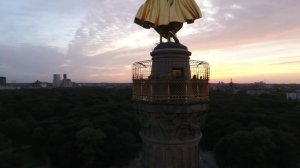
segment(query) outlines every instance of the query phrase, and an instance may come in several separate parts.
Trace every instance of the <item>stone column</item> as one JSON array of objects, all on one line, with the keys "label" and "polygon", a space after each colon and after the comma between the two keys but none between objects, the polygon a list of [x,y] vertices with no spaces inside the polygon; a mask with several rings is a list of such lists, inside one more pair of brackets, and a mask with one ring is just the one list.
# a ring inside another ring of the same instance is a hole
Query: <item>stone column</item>
[{"label": "stone column", "polygon": [[[187,90],[192,89],[191,85],[187,85],[191,80],[191,76],[189,60],[190,53],[184,45],[173,43],[161,43],[151,52],[152,60],[152,67],[151,74],[149,77],[150,88],[151,92],[149,101],[135,102],[135,108],[138,113],[141,125],[140,135],[143,141],[142,163],[144,168],[200,168],[199,143],[202,135],[201,132],[201,125],[204,121],[205,114],[209,108],[207,102],[190,102],[186,99]],[[174,74],[178,71],[180,75],[179,77]]]}]

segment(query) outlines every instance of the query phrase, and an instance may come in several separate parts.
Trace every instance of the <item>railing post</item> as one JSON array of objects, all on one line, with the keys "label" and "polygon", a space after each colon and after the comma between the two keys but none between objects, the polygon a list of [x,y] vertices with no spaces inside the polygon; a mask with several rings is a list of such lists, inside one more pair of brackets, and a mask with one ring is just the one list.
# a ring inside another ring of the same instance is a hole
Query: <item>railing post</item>
[{"label": "railing post", "polygon": [[167,81],[167,93],[168,103],[170,100],[170,89],[169,78]]},{"label": "railing post", "polygon": [[149,100],[151,103],[153,98],[152,95],[152,80],[149,80],[149,83],[148,81],[150,90],[149,96]]},{"label": "railing post", "polygon": [[144,99],[143,92],[143,80],[141,78],[140,83],[140,87],[141,91],[140,89],[141,96],[140,94],[142,101]]},{"label": "railing post", "polygon": [[195,91],[197,91],[196,94],[196,98],[199,99],[200,97],[199,84],[199,80],[196,81],[197,90]]},{"label": "railing post", "polygon": [[183,82],[185,83],[185,102],[189,101],[188,100],[188,89],[187,85],[188,81]]}]

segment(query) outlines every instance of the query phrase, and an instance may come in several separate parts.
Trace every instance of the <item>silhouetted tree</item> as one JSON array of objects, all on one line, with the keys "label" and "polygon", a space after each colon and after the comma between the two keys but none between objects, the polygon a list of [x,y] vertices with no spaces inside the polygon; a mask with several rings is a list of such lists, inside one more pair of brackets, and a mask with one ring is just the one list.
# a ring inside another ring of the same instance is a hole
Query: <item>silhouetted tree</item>
[{"label": "silhouetted tree", "polygon": [[3,150],[8,149],[10,146],[10,144],[7,138],[4,134],[0,132],[0,151]]},{"label": "silhouetted tree", "polygon": [[103,156],[103,152],[101,148],[104,142],[105,136],[105,135],[100,129],[96,129],[88,127],[85,127],[77,132],[76,135],[76,146],[78,146],[79,150],[79,156],[78,156],[81,160],[83,164],[82,167],[85,168],[93,168],[97,166],[97,160],[101,160],[101,156]]},{"label": "silhouetted tree", "polygon": [[42,155],[42,157],[45,153],[45,149],[47,142],[47,134],[44,128],[40,127],[36,127],[33,131],[31,139],[32,147],[34,152],[37,156]]},{"label": "silhouetted tree", "polygon": [[5,134],[9,137],[12,142],[12,146],[16,149],[18,149],[27,142],[28,138],[28,129],[26,126],[26,125],[23,120],[16,118],[11,118],[13,119],[9,119],[4,122],[5,128]]},{"label": "silhouetted tree", "polygon": [[3,168],[21,168],[22,166],[22,161],[19,155],[14,153],[8,152],[1,152],[0,155],[0,167]]},{"label": "silhouetted tree", "polygon": [[271,140],[273,134],[266,128],[260,128],[250,132],[248,131],[239,131],[231,135],[226,136],[221,139],[217,144],[215,148],[215,156],[220,168],[242,168],[240,167],[249,168],[263,168],[270,167],[274,166],[272,161],[273,157],[272,156],[275,145]]},{"label": "silhouetted tree", "polygon": [[299,144],[298,139],[291,135],[278,131],[273,131],[267,128],[260,127],[255,129],[252,131],[239,131],[233,134],[223,137],[217,144],[215,148],[215,156],[220,168],[238,168],[242,167],[247,168],[296,168],[298,160],[297,159],[297,152],[299,148]]}]

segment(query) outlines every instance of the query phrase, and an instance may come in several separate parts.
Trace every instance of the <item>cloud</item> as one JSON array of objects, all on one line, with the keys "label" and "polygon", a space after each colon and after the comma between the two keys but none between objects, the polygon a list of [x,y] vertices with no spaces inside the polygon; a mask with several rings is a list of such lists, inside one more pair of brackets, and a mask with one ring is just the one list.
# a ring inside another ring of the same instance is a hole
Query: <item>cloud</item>
[{"label": "cloud", "polygon": [[292,56],[280,57],[276,59],[273,63],[270,64],[272,65],[288,65],[295,66],[300,65],[300,57],[299,55],[297,56]]},{"label": "cloud", "polygon": [[282,62],[278,64],[300,64],[300,61],[288,61],[286,62]]},{"label": "cloud", "polygon": [[[32,0],[17,0],[13,1],[0,1],[0,31],[1,35],[0,44],[0,69],[4,74],[20,81],[31,81],[37,79],[51,81],[52,73],[68,73],[71,79],[82,82],[87,81],[99,82],[104,81],[130,81],[132,63],[137,61],[151,59],[149,53],[159,40],[159,36],[153,29],[147,30],[133,23],[134,17],[139,7],[146,0],[91,0],[87,1],[81,0],[48,1]],[[289,63],[295,68],[299,61],[288,57],[299,51],[298,47],[300,35],[300,23],[298,6],[300,6],[300,1],[290,0],[283,2],[276,0],[257,0],[247,1],[231,0],[227,1],[219,0],[196,0],[200,7],[203,14],[203,18],[196,20],[194,24],[185,24],[178,34],[180,41],[187,46],[195,54],[203,55],[200,59],[207,59],[212,65],[212,69],[218,72],[223,72],[232,65],[242,64],[251,67],[262,60],[269,61],[269,65],[278,66]],[[224,68],[217,67],[221,61]]]},{"label": "cloud", "polygon": [[35,46],[25,44],[17,46],[8,46],[0,45],[0,56],[2,71],[6,74],[3,74],[9,78],[7,79],[16,80],[19,82],[31,82],[37,80],[37,79],[45,81],[49,81],[49,77],[52,76],[52,73],[60,71],[59,65],[63,62],[64,57],[63,53],[59,51],[59,49],[42,46]]},{"label": "cloud", "polygon": [[140,48],[132,49],[122,48],[115,50],[106,52],[92,56],[86,56],[68,57],[72,59],[71,67],[66,68],[66,72],[71,76],[77,80],[75,81],[82,81],[103,82],[107,81],[114,82],[125,82],[123,81],[130,82],[131,80],[131,63],[141,60],[150,59],[150,54],[151,48]]},{"label": "cloud", "polygon": [[[250,43],[254,43],[258,41],[268,41],[276,39],[289,38],[299,38],[300,26],[300,21],[298,18],[300,11],[295,7],[300,5],[300,2],[291,0],[283,3],[279,1],[239,1],[235,0],[229,1],[211,0],[211,6],[215,6],[214,12],[213,14],[207,13],[204,9],[204,17],[213,17],[213,20],[202,19],[199,23],[199,20],[194,26],[198,27],[200,33],[197,35],[194,34],[189,36],[187,44],[196,45],[195,48],[207,48],[205,49],[219,48]],[[206,32],[205,29],[211,30]],[[200,28],[204,26],[204,29]]]},{"label": "cloud", "polygon": [[[139,34],[141,36],[145,36],[141,33],[137,32],[134,32],[138,30],[138,26],[134,25],[133,22],[135,12],[132,8],[137,8],[136,1],[119,1],[115,0],[105,1],[100,1],[92,0],[89,6],[89,10],[84,20],[83,19],[80,26],[77,30],[74,38],[71,42],[69,46],[68,55],[72,56],[77,53],[87,56],[93,56],[107,51],[116,50],[122,47],[127,47],[123,41],[125,41],[125,39],[130,40],[129,36],[130,37],[137,38],[136,40],[140,40],[137,35],[134,37],[135,34]],[[126,43],[129,44],[136,42],[131,40]]]},{"label": "cloud", "polygon": [[86,8],[84,7],[84,3],[80,0],[73,0],[75,1],[66,0],[62,2],[54,1],[48,1],[30,0],[26,1],[20,0],[14,1],[0,1],[0,31],[2,35],[0,40],[0,44],[13,44],[18,45],[24,43],[35,45],[46,45],[51,46],[62,47],[66,46],[70,39],[70,34],[75,33],[74,27],[77,27],[78,20],[81,20],[82,14]]}]

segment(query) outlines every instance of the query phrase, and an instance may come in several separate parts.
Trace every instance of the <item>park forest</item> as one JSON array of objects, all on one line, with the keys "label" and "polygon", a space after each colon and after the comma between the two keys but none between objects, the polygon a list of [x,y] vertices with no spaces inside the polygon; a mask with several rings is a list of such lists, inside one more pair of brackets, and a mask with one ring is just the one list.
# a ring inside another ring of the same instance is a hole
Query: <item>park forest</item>
[{"label": "park forest", "polygon": [[[142,144],[139,134],[140,127],[137,116],[132,106],[130,88],[78,88],[74,89],[42,89],[22,90],[0,91],[0,168],[40,168],[44,167],[59,168],[121,168],[140,155]],[[205,125],[202,129],[203,137],[200,143],[202,151],[213,151],[219,168],[299,168],[300,156],[300,102],[287,102],[284,93],[278,93],[255,95],[247,95],[244,91],[234,94],[224,91],[210,91],[210,97],[209,110],[206,115]]]}]

